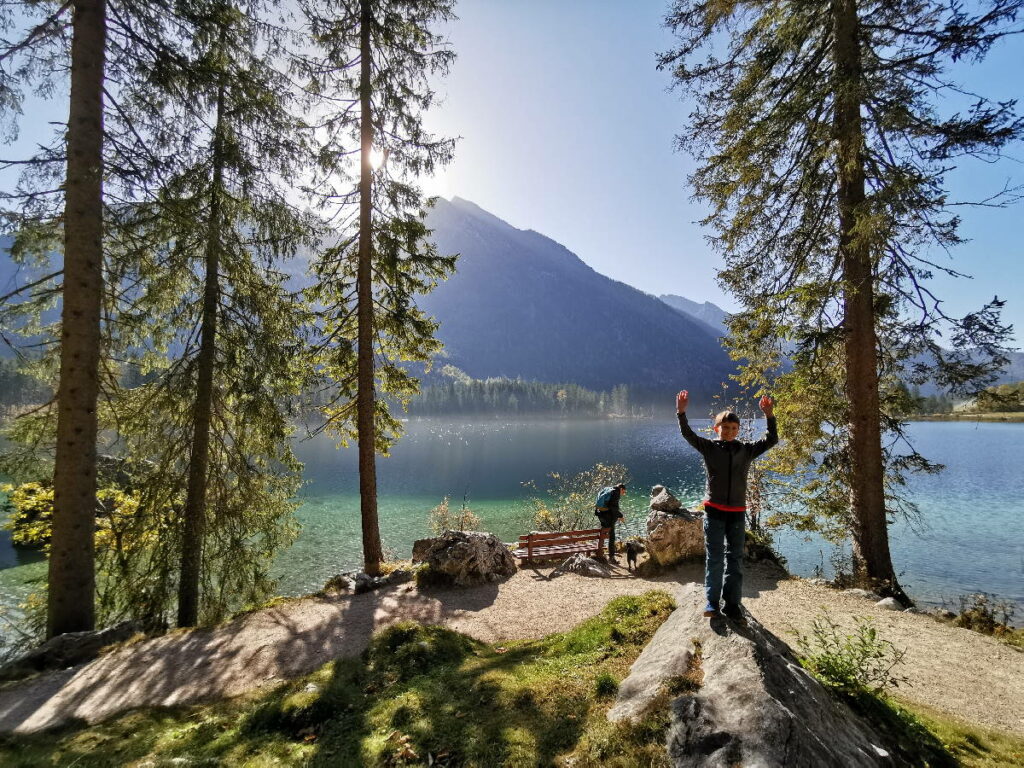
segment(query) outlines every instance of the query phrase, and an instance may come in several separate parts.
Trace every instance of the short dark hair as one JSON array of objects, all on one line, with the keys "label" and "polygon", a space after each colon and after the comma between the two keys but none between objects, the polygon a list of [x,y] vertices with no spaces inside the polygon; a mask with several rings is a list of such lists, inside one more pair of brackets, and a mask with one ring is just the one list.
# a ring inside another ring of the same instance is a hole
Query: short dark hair
[{"label": "short dark hair", "polygon": [[625,483],[619,482],[615,487],[620,489],[625,490],[627,487]]},{"label": "short dark hair", "polygon": [[724,410],[716,415],[714,421],[714,426],[717,427],[725,423],[733,423],[740,424],[741,422],[739,417],[734,411],[728,410]]}]

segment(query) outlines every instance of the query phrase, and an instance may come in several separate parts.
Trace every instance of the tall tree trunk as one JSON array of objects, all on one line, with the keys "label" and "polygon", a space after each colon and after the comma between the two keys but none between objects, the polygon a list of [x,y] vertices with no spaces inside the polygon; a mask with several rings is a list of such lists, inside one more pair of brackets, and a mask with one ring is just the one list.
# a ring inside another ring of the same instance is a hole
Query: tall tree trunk
[{"label": "tall tree trunk", "polygon": [[76,0],[73,5],[73,25],[64,222],[64,273],[57,431],[54,477],[54,510],[48,576],[47,636],[51,637],[67,632],[93,629],[95,620],[94,534],[96,506],[96,458],[98,377],[102,291],[102,181],[103,87],[105,60],[105,0]]},{"label": "tall tree trunk", "polygon": [[372,59],[371,38],[372,11],[371,0],[361,0],[360,41],[361,174],[360,179],[360,227],[358,249],[357,292],[357,336],[358,340],[357,377],[357,431],[359,462],[361,520],[365,571],[372,575],[378,574],[383,556],[378,523],[375,457],[376,432],[375,425],[373,294],[372,263],[372,169],[370,161],[373,139],[371,96]]},{"label": "tall tree trunk", "polygon": [[876,590],[906,599],[897,581],[890,555],[884,491],[884,473],[881,442],[877,343],[873,302],[873,274],[869,239],[855,230],[866,199],[860,90],[861,69],[857,7],[856,0],[833,0],[835,87],[834,129],[837,142],[838,202],[840,225],[840,253],[844,277],[844,330],[846,369],[846,389],[850,414],[850,467],[853,551],[855,575]]},{"label": "tall tree trunk", "polygon": [[225,84],[221,82],[217,95],[212,164],[212,181],[208,231],[205,252],[205,279],[196,392],[193,414],[193,433],[188,473],[187,497],[184,509],[178,602],[178,626],[194,626],[198,620],[203,542],[205,526],[211,416],[213,403],[213,384],[215,361],[219,295],[219,273],[222,219],[222,194],[224,162],[224,116]]}]

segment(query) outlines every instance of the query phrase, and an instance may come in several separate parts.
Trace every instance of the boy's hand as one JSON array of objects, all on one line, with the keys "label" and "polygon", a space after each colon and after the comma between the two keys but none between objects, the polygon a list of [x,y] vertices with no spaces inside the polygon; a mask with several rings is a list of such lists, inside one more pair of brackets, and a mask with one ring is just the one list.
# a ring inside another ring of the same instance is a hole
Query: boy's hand
[{"label": "boy's hand", "polygon": [[765,395],[760,400],[758,405],[767,418],[773,418],[774,401],[769,396]]},{"label": "boy's hand", "polygon": [[676,402],[677,414],[685,413],[688,403],[688,391],[685,390],[678,392]]}]

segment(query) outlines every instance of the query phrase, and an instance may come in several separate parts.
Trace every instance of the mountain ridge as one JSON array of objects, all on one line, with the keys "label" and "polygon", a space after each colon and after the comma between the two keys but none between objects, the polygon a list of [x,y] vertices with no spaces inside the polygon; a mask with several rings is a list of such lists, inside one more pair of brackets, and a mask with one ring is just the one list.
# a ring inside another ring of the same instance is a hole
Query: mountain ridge
[{"label": "mountain ridge", "polygon": [[546,382],[570,382],[602,390],[623,383],[642,390],[665,392],[678,388],[715,391],[735,368],[709,327],[628,284],[601,275],[566,247],[533,230],[520,230],[461,197],[449,201],[441,198],[427,216],[435,244],[443,252],[460,254],[456,273],[433,292],[418,299],[419,306],[440,321],[438,336],[446,346],[446,360],[474,378],[519,377]]}]

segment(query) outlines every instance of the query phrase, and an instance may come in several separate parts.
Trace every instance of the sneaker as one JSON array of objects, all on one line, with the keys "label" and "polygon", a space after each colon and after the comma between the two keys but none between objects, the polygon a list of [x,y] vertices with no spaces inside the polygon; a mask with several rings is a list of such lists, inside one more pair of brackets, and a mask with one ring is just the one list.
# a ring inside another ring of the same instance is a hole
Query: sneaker
[{"label": "sneaker", "polygon": [[703,613],[704,617],[708,617],[708,618],[720,616],[721,615],[718,606],[710,603],[706,603]]},{"label": "sneaker", "polygon": [[729,619],[741,624],[746,622],[745,616],[742,607],[739,605],[726,604],[721,613]]}]

